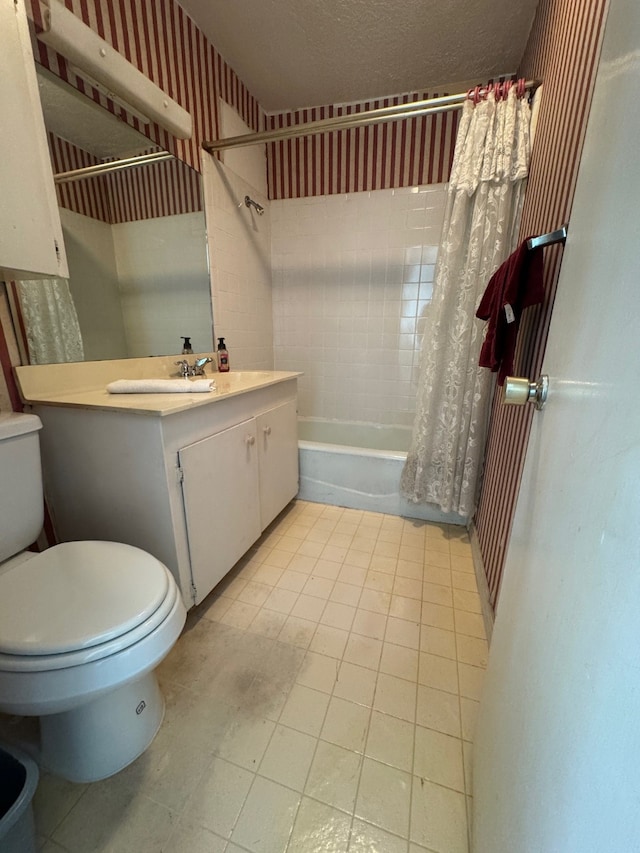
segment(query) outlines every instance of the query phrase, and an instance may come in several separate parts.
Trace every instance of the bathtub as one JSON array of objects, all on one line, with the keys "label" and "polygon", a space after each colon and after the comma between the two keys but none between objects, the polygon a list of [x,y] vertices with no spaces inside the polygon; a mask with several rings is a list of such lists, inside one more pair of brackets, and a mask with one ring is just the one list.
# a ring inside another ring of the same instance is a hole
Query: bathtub
[{"label": "bathtub", "polygon": [[300,478],[299,498],[304,500],[437,522],[462,524],[460,516],[441,512],[436,507],[410,503],[399,494],[399,483],[411,437],[411,429],[407,427],[381,426],[300,417],[298,423]]}]

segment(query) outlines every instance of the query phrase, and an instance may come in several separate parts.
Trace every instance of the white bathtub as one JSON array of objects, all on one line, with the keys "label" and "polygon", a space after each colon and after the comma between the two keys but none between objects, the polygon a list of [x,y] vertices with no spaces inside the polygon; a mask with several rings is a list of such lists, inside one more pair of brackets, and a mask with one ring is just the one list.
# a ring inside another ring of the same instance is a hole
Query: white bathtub
[{"label": "white bathtub", "polygon": [[443,513],[434,507],[412,503],[402,498],[399,492],[399,482],[411,437],[411,428],[405,427],[379,426],[300,417],[298,423],[300,474],[300,488],[298,497],[303,500],[420,519],[457,524],[462,523],[459,515]]}]

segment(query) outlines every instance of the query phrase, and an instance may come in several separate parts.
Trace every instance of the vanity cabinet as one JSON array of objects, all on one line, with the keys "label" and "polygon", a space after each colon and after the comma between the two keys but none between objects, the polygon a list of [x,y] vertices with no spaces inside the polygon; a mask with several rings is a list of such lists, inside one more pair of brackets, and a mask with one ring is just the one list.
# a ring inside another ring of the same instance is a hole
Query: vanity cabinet
[{"label": "vanity cabinet", "polygon": [[258,479],[257,475],[255,419],[251,419],[186,447],[178,453],[184,499],[194,599],[197,605],[261,535]]},{"label": "vanity cabinet", "polygon": [[[128,408],[125,394],[112,404],[121,406],[120,410],[64,403],[64,394],[57,405],[32,402],[32,410],[42,419],[41,443],[45,488],[59,540],[101,539],[124,542],[152,553],[170,568],[179,584],[187,608],[202,601],[298,492],[297,396],[295,374],[279,374],[286,379],[229,397],[213,398],[203,404],[200,394],[163,396],[192,398],[178,413],[162,414]],[[96,393],[75,395],[79,401]]]},{"label": "vanity cabinet", "polygon": [[194,597],[196,605],[203,599],[259,537],[261,533],[298,491],[297,441],[296,432],[296,406],[294,401],[288,401],[261,414],[183,448],[179,452],[179,478],[182,483]]},{"label": "vanity cabinet", "polygon": [[2,156],[0,162],[0,279],[9,280],[30,279],[68,275],[60,220],[25,9],[24,0],[0,3],[0,32],[2,36],[2,48],[0,52],[0,114],[3,118]]}]

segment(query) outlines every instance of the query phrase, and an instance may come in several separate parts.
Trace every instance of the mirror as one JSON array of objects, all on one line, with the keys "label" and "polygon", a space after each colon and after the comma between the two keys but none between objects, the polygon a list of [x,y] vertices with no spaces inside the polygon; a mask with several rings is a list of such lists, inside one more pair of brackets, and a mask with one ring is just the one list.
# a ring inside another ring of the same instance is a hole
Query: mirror
[{"label": "mirror", "polygon": [[[213,328],[205,226],[200,175],[180,161],[172,159],[56,185],[69,268],[69,285],[80,327],[85,360],[95,360],[182,353],[184,336],[190,338],[194,352],[213,351]],[[112,159],[120,159],[158,150],[147,138],[38,66],[38,79],[51,152],[54,174]]]}]

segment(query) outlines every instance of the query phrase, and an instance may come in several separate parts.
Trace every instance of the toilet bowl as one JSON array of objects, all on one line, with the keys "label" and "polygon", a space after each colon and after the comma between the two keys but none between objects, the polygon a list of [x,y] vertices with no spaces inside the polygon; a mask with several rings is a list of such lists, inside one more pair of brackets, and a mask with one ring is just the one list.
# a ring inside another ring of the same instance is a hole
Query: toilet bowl
[{"label": "toilet bowl", "polygon": [[[75,782],[95,781],[116,773],[140,755],[152,741],[163,719],[164,701],[153,670],[168,653],[183,629],[186,613],[177,585],[168,569],[153,556],[133,546],[112,542],[72,542],[59,544],[37,554],[21,551],[0,562],[0,712],[40,717],[39,761],[47,770]],[[4,449],[18,438],[36,437],[40,422],[33,416],[0,416],[0,474],[3,474]],[[14,444],[10,458],[14,459],[27,449]],[[3,513],[0,505],[0,533],[4,533]],[[18,425],[18,418],[30,419]],[[22,425],[26,432],[15,432]]]}]

